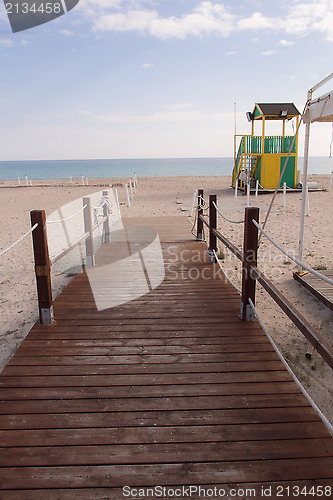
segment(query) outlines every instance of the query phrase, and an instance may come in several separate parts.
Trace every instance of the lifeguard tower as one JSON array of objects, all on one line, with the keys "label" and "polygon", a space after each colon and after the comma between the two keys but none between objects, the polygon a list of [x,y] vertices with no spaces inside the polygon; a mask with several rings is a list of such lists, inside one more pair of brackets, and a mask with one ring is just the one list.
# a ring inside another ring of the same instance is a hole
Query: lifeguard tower
[{"label": "lifeguard tower", "polygon": [[[235,187],[237,178],[239,181],[239,186],[243,188],[247,180],[253,188],[258,180],[259,188],[263,188],[268,190],[275,189],[278,183],[279,179],[290,149],[292,147],[287,165],[279,187],[283,187],[284,182],[290,188],[295,188],[297,183],[297,166],[298,136],[292,146],[294,136],[285,136],[286,125],[286,121],[295,118],[296,122],[295,130],[297,130],[300,118],[300,114],[296,107],[293,103],[256,103],[252,112],[246,113],[248,121],[252,122],[252,130],[251,135],[235,135],[234,140],[234,148],[235,154],[232,178],[232,186]],[[267,120],[282,121],[282,135],[268,136],[265,135],[265,126]],[[254,135],[255,121],[262,121],[261,135]],[[237,145],[238,151],[236,156]]]}]

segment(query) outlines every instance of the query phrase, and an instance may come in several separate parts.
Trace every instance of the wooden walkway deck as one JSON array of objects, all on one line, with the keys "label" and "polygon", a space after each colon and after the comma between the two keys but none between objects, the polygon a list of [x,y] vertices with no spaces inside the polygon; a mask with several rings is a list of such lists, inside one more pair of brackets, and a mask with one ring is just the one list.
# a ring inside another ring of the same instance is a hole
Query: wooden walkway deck
[{"label": "wooden walkway deck", "polygon": [[[333,310],[333,286],[312,274],[308,273],[294,273],[293,275],[294,279],[300,283],[303,286],[319,300],[323,303],[329,308]],[[333,270],[322,270],[321,273],[329,278],[333,279]]]},{"label": "wooden walkway deck", "polygon": [[[207,264],[205,244],[190,241],[190,224],[184,217],[133,221],[159,227],[166,266],[166,278],[158,288],[134,301],[103,311],[97,312],[86,274],[79,274],[55,301],[55,323],[51,326],[36,324],[0,377],[1,412],[0,419],[0,500],[26,499],[49,500],[142,498],[138,490],[124,497],[122,487],[142,488],[159,486],[178,491],[178,498],[189,498],[187,489],[183,493],[176,488],[193,485],[191,499],[223,497],[202,496],[195,488],[215,488],[238,493],[234,498],[263,498],[261,487],[272,488],[269,498],[291,497],[293,487],[317,488],[327,484],[333,487],[333,457],[332,439],[326,428],[283,366],[257,322],[245,323],[238,320],[239,297],[232,287],[215,276],[216,266]],[[171,490],[158,498],[175,498]],[[246,488],[255,489],[256,495],[245,493]],[[156,498],[150,491],[143,498]]]}]

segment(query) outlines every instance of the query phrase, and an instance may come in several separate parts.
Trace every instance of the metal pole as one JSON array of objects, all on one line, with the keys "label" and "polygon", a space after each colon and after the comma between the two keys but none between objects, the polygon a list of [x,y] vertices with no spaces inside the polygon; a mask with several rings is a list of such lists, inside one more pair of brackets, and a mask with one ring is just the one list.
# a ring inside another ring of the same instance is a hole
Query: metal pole
[{"label": "metal pole", "polygon": [[129,195],[128,186],[129,185],[125,184],[127,199],[127,204],[129,208],[130,206],[130,199]]},{"label": "metal pole", "polygon": [[283,187],[283,208],[286,208],[286,182],[284,182]]},{"label": "metal pole", "polygon": [[309,199],[309,195],[308,186],[306,186],[306,216],[310,216],[310,210]]},{"label": "metal pole", "polygon": [[85,240],[86,254],[86,266],[93,266],[95,263],[94,247],[93,240],[92,219],[91,216],[91,202],[89,197],[83,199],[83,206],[85,206],[83,213],[84,217],[84,229],[85,233],[90,233],[90,236]]},{"label": "metal pole", "polygon": [[[303,253],[304,227],[305,219],[306,195],[308,163],[309,147],[310,125],[310,121],[305,124],[305,133],[304,156],[303,172],[302,181],[302,199],[300,219],[300,230],[299,241],[298,258],[301,262]],[[312,93],[313,92],[309,91],[307,96],[308,102],[312,97]],[[302,268],[298,265],[298,271],[300,272]]]},{"label": "metal pole", "polygon": [[235,184],[235,199],[237,199],[238,189],[238,179],[237,177]]},{"label": "metal pole", "polygon": [[[106,203],[103,206],[103,216],[107,218],[103,225],[104,241],[104,243],[109,243],[110,241],[110,220],[108,206]],[[103,191],[102,193],[103,197],[108,197],[108,191]]]}]

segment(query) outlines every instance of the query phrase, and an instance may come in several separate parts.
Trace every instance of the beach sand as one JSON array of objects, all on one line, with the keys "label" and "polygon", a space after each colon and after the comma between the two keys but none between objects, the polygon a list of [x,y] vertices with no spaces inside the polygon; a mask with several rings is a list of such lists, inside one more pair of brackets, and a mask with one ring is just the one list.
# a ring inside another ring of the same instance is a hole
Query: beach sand
[{"label": "beach sand", "polygon": [[[46,181],[34,182],[32,187],[19,186],[14,182],[0,182],[2,225],[0,231],[1,249],[5,249],[30,228],[30,210],[43,209],[49,214],[58,207],[70,201],[118,183],[122,217],[185,216],[179,207],[191,205],[194,189],[204,189],[204,198],[208,199],[208,194],[218,194],[218,207],[230,219],[242,219],[244,214],[245,197],[241,195],[235,200],[233,191],[230,187],[230,177],[201,177],[138,178],[138,187],[130,208],[126,206],[125,179],[89,179],[90,186],[82,186],[80,181]],[[38,317],[31,238],[28,238],[0,258],[0,279],[1,287],[0,298],[1,314],[0,337],[1,346],[0,371],[5,366]],[[259,285],[257,291],[257,309],[268,331],[304,386],[326,417],[333,423],[333,372],[315,352],[310,360],[304,357],[309,343],[268,295]],[[263,239],[260,246],[258,265],[313,326],[320,326],[320,333],[333,346],[333,312],[318,301],[292,278],[292,272],[297,267],[267,241]],[[306,217],[304,248],[304,261],[311,266],[323,265],[333,270],[333,256],[332,249],[333,191],[310,192],[310,216]],[[282,194],[279,193],[265,230],[292,254],[297,255],[301,198],[301,193],[288,193],[286,208],[282,208]],[[235,244],[241,247],[243,238],[242,225],[231,224],[219,218],[219,230]],[[240,264],[233,255],[219,244],[225,255],[224,267],[238,286],[240,285]],[[269,206],[272,195],[263,193],[257,199],[251,195],[251,206],[259,206],[261,222]],[[329,176],[311,175],[309,180],[318,182],[321,188],[328,189]],[[56,291],[60,291],[67,281],[59,276],[55,282]]]}]

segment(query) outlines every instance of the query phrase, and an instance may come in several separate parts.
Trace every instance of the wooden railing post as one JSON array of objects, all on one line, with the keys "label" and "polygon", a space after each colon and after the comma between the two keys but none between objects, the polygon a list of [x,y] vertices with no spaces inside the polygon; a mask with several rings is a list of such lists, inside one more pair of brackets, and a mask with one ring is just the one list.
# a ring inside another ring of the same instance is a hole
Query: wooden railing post
[{"label": "wooden railing post", "polygon": [[50,325],[54,319],[51,280],[51,268],[47,241],[46,224],[46,216],[45,211],[31,211],[30,214],[32,228],[35,224],[39,224],[32,233],[33,247],[35,266],[35,270],[40,320],[41,324]]},{"label": "wooden railing post", "polygon": [[198,199],[197,204],[198,202],[197,219],[197,240],[200,240],[200,242],[203,238],[203,223],[199,216],[201,215],[202,217],[203,213],[203,209],[199,207],[202,207],[203,201],[204,192],[201,188],[199,191],[198,189]]},{"label": "wooden railing post", "polygon": [[[108,203],[104,203],[103,208],[103,216],[107,218],[103,225],[104,241],[104,243],[109,243],[110,241],[110,225],[109,208],[107,204]],[[108,191],[102,191],[103,197],[107,198],[108,196]]]},{"label": "wooden railing post", "polygon": [[217,227],[217,211],[213,203],[217,204],[217,199],[216,195],[210,195],[209,198],[209,227],[210,225],[209,232],[209,245],[210,261],[211,263],[215,263],[216,261],[215,257],[213,253],[214,250],[217,251],[217,240],[216,236],[213,232],[214,228],[216,231]]},{"label": "wooden railing post", "polygon": [[255,305],[255,293],[256,281],[255,276],[251,269],[252,265],[257,266],[258,229],[252,222],[253,219],[259,223],[259,208],[255,207],[249,207],[245,209],[244,239],[243,252],[242,283],[242,290],[240,316],[241,320],[248,321],[253,320],[255,316],[252,308],[249,302],[250,298]]},{"label": "wooden railing post", "polygon": [[91,213],[91,201],[89,197],[85,197],[87,198],[83,198],[83,206],[85,207],[83,211],[84,219],[84,229],[85,233],[89,233],[89,236],[85,239],[86,257],[86,266],[94,266],[95,260],[93,238],[92,220]]}]

